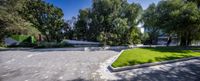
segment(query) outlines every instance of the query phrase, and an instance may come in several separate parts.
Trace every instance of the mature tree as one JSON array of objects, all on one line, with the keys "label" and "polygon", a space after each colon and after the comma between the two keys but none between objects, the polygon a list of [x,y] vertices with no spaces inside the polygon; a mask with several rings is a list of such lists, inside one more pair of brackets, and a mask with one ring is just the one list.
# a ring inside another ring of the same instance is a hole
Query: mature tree
[{"label": "mature tree", "polygon": [[63,32],[65,40],[66,39],[73,39],[74,35],[74,30],[72,26],[70,25],[70,21],[65,21],[65,22],[62,28],[62,32]]},{"label": "mature tree", "polygon": [[[125,0],[94,0],[93,3],[93,5],[91,9],[89,9],[89,20],[88,18],[89,26],[89,30],[88,32],[90,33],[88,37],[90,38],[90,40],[98,41],[102,41],[107,44],[112,45],[117,45],[132,44],[136,44],[136,42],[134,41],[138,40],[139,32],[139,31],[136,27],[138,23],[139,14],[141,10],[141,6],[137,4],[133,3],[134,4],[127,4],[129,3]],[[136,31],[138,32],[135,32]],[[133,41],[130,41],[131,40]]]},{"label": "mature tree", "polygon": [[148,8],[145,10],[143,15],[142,16],[142,20],[144,24],[145,31],[148,33],[149,39],[148,38],[146,42],[148,42],[150,44],[156,44],[156,41],[159,34],[160,29],[157,25],[157,23],[159,20],[157,18],[158,14],[156,12],[156,6],[153,2],[153,4],[150,4]]},{"label": "mature tree", "polygon": [[123,42],[127,42],[128,38],[127,40],[126,35],[127,33],[129,28],[128,27],[127,19],[116,18],[113,22],[114,28],[114,32],[117,36],[117,38],[113,40],[117,41],[114,43],[119,43],[119,45],[125,43]]},{"label": "mature tree", "polygon": [[0,42],[2,42],[3,38],[6,36],[8,36],[12,34],[21,34],[36,35],[38,33],[40,33],[36,30],[38,29],[33,28],[30,23],[26,21],[20,16],[23,16],[19,13],[22,9],[23,5],[26,1],[27,0],[1,0],[0,3]]},{"label": "mature tree", "polygon": [[123,10],[125,11],[121,13],[125,14],[125,15],[121,17],[124,17],[128,19],[127,23],[128,23],[129,28],[127,32],[127,36],[125,36],[129,39],[127,40],[129,44],[137,44],[141,42],[141,39],[140,39],[142,35],[140,31],[137,26],[139,26],[137,25],[141,22],[139,21],[141,16],[142,8],[139,4],[131,3],[133,4],[130,4],[126,6],[124,6]]},{"label": "mature tree", "polygon": [[88,22],[89,10],[87,9],[83,10],[80,10],[79,13],[77,21],[75,24],[75,28],[74,31],[77,32],[75,35],[76,36],[78,40],[86,40],[87,39],[88,29]]},{"label": "mature tree", "polygon": [[[162,2],[158,5],[159,10],[163,10],[165,6],[165,10],[167,15],[168,22],[162,21],[166,23],[162,26],[167,28],[164,29],[170,30],[176,32],[178,36],[179,36],[181,41],[180,45],[183,46],[187,46],[191,44],[192,40],[196,37],[198,32],[199,32],[200,18],[200,13],[196,3],[190,2],[184,2],[181,0],[175,0],[177,1],[168,0],[170,1]],[[160,13],[162,17],[166,16]],[[172,25],[171,26],[171,27],[168,26]]]},{"label": "mature tree", "polygon": [[192,2],[196,3],[199,8],[200,8],[200,0],[187,0],[185,1]]},{"label": "mature tree", "polygon": [[25,19],[31,22],[34,26],[35,27],[46,37],[47,41],[58,41],[60,40],[61,30],[62,25],[63,27],[64,22],[63,18],[62,20],[63,14],[63,13],[61,9],[52,5],[53,4],[46,3],[45,1],[39,0],[29,0],[24,7],[24,9],[22,13],[23,13]]},{"label": "mature tree", "polygon": [[190,2],[186,2],[182,0],[168,0],[164,1],[160,1],[157,6],[155,15],[156,19],[152,18],[149,19],[156,23],[154,27],[159,27],[163,32],[168,33],[173,33],[177,34],[180,39],[180,45],[183,46],[187,46],[191,44],[192,40],[194,40],[197,36],[198,38],[200,27],[199,28],[200,22],[200,12],[198,8],[196,3]]},{"label": "mature tree", "polygon": [[93,2],[93,6],[92,6],[90,15],[91,23],[89,24],[90,26],[91,36],[90,36],[92,40],[96,40],[96,36],[97,38],[101,32],[109,33],[114,30],[113,29],[112,21],[119,16],[120,8],[121,8],[122,0],[94,0]]}]

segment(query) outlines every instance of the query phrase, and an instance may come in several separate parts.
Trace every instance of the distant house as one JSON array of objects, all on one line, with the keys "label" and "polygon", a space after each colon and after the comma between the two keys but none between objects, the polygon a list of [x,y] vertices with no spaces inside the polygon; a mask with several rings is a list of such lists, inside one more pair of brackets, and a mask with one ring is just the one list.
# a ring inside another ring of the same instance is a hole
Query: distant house
[{"label": "distant house", "polygon": [[[169,37],[170,36],[165,34],[163,35],[159,35],[158,38],[157,44],[160,45],[166,45]],[[178,37],[175,35],[171,36],[172,38],[172,40],[170,44],[172,46],[177,46],[179,44]]]}]

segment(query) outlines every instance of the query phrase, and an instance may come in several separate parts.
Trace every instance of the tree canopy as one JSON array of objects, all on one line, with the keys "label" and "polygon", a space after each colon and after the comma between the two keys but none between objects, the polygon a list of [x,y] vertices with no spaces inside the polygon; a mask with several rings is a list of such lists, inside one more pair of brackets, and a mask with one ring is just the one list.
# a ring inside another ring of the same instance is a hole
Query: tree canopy
[{"label": "tree canopy", "polygon": [[139,37],[141,33],[140,32],[137,28],[138,23],[141,11],[142,11],[142,9],[140,5],[134,3],[130,4],[125,0],[93,0],[93,3],[91,8],[84,9],[80,10],[80,11],[77,22],[75,26],[75,31],[80,32],[76,35],[78,40],[86,40],[99,41],[105,44],[112,45],[119,45],[132,44],[136,44],[140,42],[139,39],[140,41]]},{"label": "tree canopy", "polygon": [[23,6],[26,1],[27,0],[1,0],[0,3],[0,43],[2,42],[3,38],[12,34],[26,34],[35,35],[41,32],[39,32],[39,31],[30,25],[32,24],[28,22],[24,19],[23,19],[21,14],[20,13],[20,12],[23,8]]},{"label": "tree canopy", "polygon": [[60,39],[59,37],[61,33],[61,27],[63,26],[64,22],[64,20],[62,18],[64,14],[63,13],[61,9],[57,7],[56,7],[53,5],[45,2],[41,0],[31,0],[27,1],[23,9],[22,14],[23,14],[25,19],[31,22],[34,26],[35,27],[46,37],[47,41],[59,41]]},{"label": "tree canopy", "polygon": [[143,16],[143,20],[146,26],[147,27],[151,29],[155,29],[154,28],[162,30],[162,32],[164,32],[170,34],[175,34],[179,37],[181,46],[186,46],[190,45],[192,41],[198,38],[200,30],[200,11],[198,7],[198,3],[197,5],[196,2],[185,1],[181,0],[168,0],[164,1],[160,1],[157,6],[153,5],[153,4],[148,8]]}]

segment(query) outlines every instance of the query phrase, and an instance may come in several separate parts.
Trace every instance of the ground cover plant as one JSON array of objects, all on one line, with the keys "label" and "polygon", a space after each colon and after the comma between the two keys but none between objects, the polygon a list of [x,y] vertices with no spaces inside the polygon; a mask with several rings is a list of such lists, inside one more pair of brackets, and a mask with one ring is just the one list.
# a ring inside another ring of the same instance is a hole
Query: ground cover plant
[{"label": "ground cover plant", "polygon": [[172,60],[177,59],[191,57],[200,56],[200,52],[193,52],[193,50],[199,50],[199,47],[190,47],[184,48],[186,47],[155,47],[151,48],[150,47],[146,48],[136,48],[125,50],[119,57],[112,65],[114,67],[120,67],[133,65],[140,64],[148,63],[159,62],[168,60]]}]

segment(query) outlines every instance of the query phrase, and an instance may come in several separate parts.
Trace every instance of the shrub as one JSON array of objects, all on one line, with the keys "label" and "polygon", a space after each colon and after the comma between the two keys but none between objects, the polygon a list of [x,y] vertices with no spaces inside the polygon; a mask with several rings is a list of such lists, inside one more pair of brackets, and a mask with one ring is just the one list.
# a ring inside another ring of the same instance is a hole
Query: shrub
[{"label": "shrub", "polygon": [[12,35],[11,38],[21,43],[18,45],[11,45],[8,47],[32,47],[36,46],[36,43],[37,41],[34,36],[24,35]]},{"label": "shrub", "polygon": [[13,38],[13,39],[18,41],[22,43],[32,43],[32,44],[36,43],[36,40],[34,36],[24,35],[12,35],[11,38]]}]

